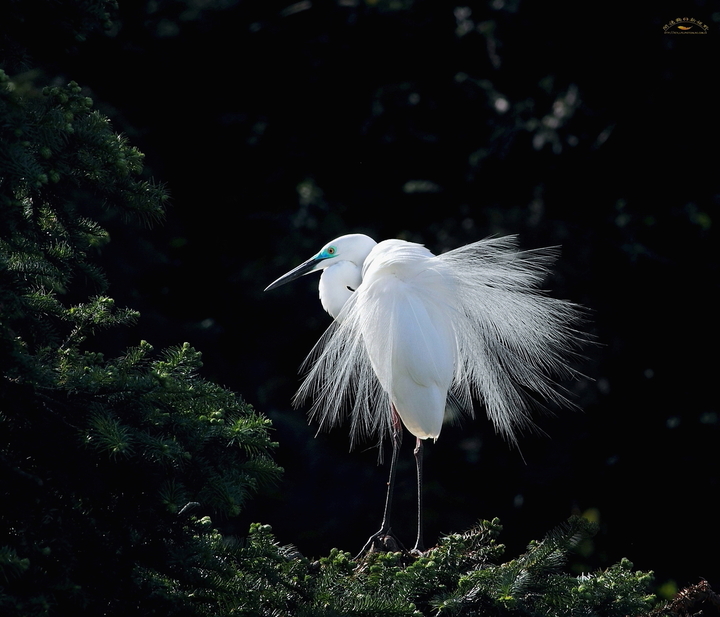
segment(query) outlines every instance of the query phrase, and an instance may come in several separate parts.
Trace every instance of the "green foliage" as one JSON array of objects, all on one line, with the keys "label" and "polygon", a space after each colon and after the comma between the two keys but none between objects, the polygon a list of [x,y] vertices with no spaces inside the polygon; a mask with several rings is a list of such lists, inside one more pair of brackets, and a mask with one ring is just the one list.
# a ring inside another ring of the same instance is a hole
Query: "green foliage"
[{"label": "green foliage", "polygon": [[226,564],[233,573],[231,580],[237,591],[228,596],[224,614],[241,615],[286,615],[314,617],[394,615],[412,617],[431,615],[533,616],[586,615],[621,617],[646,614],[654,598],[646,592],[652,574],[632,571],[632,565],[626,560],[597,574],[574,576],[561,571],[568,551],[592,530],[590,523],[580,518],[574,518],[541,541],[532,543],[525,554],[505,564],[496,563],[505,548],[497,542],[501,528],[498,521],[482,521],[465,533],[447,536],[434,548],[417,558],[401,553],[372,553],[359,560],[335,548],[328,556],[315,561],[304,558],[291,546],[281,546],[276,543],[269,526],[253,524],[246,544],[226,544]]},{"label": "green foliage", "polygon": [[470,615],[584,615],[588,614],[613,616],[638,615],[650,609],[654,597],[646,592],[652,579],[651,573],[633,572],[631,563],[626,559],[598,574],[574,576],[561,572],[568,552],[592,531],[590,523],[581,518],[572,518],[567,524],[552,531],[541,542],[532,542],[525,554],[504,564],[477,569],[461,577],[457,590],[435,605],[440,613]]},{"label": "green foliage", "polygon": [[258,488],[277,479],[280,471],[270,457],[275,445],[269,437],[270,423],[233,393],[200,377],[201,355],[187,344],[156,354],[146,341],[109,360],[89,347],[97,330],[134,323],[137,312],[117,307],[106,291],[105,277],[92,262],[93,252],[109,238],[93,217],[99,206],[147,221],[160,218],[165,191],[142,177],[142,155],[117,134],[76,84],[37,91],[31,85],[12,82],[0,73],[0,361],[3,370],[0,379],[0,611],[3,615],[116,614],[210,614],[227,592],[224,542],[207,517],[235,517]]}]

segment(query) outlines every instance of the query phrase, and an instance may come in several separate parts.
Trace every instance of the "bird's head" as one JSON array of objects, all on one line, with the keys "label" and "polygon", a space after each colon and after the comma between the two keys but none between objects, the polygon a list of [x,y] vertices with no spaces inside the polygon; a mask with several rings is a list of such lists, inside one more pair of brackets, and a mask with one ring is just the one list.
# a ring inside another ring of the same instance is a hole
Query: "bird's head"
[{"label": "bird's head", "polygon": [[273,289],[309,273],[325,269],[342,262],[349,262],[361,270],[363,263],[376,243],[372,238],[362,234],[348,234],[335,239],[328,243],[315,255],[292,270],[276,280],[267,287],[265,291]]}]

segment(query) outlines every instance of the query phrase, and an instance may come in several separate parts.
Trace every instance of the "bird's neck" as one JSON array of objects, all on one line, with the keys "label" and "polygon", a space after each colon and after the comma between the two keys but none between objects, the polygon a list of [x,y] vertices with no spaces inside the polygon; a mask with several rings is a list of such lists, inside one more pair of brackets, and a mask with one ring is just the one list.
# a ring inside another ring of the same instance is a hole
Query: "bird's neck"
[{"label": "bird's neck", "polygon": [[337,318],[343,307],[354,291],[358,288],[362,281],[361,269],[353,263],[348,261],[341,261],[324,270],[320,279],[319,290],[320,299],[323,307],[333,318]]}]

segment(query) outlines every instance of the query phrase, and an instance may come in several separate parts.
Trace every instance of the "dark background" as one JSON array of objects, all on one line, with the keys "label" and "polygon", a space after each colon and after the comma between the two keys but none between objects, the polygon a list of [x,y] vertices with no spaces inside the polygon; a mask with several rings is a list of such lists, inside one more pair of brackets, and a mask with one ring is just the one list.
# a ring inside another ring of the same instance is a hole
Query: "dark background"
[{"label": "dark background", "polygon": [[[329,322],[317,299],[317,279],[306,278],[264,295],[263,287],[340,234],[361,231],[378,240],[395,237],[421,242],[437,253],[494,234],[519,233],[522,248],[562,244],[562,256],[547,286],[554,294],[592,309],[587,328],[597,341],[579,367],[589,378],[568,384],[582,410],[537,418],[543,434],[523,437],[520,454],[496,436],[480,408],[476,420],[445,428],[439,441],[426,449],[426,539],[431,545],[440,533],[461,531],[480,518],[501,517],[509,558],[573,513],[585,513],[600,521],[600,532],[580,560],[587,567],[603,567],[625,556],[638,568],[655,570],[658,584],[672,579],[682,586],[704,577],[719,586],[717,517],[719,421],[716,390],[717,311],[718,103],[716,89],[720,42],[720,5],[713,2],[640,3],[544,3],[513,0],[470,2],[337,0],[326,2],[122,1],[112,29],[65,52],[52,48],[39,60],[47,74],[78,81],[112,120],[146,155],[148,173],[166,185],[172,197],[165,224],[147,230],[100,212],[113,240],[100,257],[111,281],[110,296],[143,314],[137,328],[106,334],[95,344],[112,351],[145,338],[158,348],[187,340],[204,353],[205,375],[235,390],[274,421],[278,461],[287,469],[282,484],[252,501],[240,521],[219,521],[229,531],[244,535],[251,520],[272,524],[280,543],[293,543],[307,556],[321,556],[335,546],[355,553],[379,525],[387,468],[376,466],[377,451],[370,447],[349,453],[347,427],[320,436],[290,404],[300,363]],[[399,471],[394,530],[409,545],[415,536],[413,439],[406,437]],[[707,35],[664,35],[662,26],[677,17],[692,17],[710,26]]]}]

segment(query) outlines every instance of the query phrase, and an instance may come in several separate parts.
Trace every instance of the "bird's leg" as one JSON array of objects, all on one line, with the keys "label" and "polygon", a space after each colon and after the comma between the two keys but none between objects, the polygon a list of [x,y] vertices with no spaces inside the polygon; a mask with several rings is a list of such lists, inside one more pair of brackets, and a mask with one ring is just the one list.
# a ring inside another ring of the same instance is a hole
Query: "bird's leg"
[{"label": "bird's leg", "polygon": [[356,559],[365,553],[372,549],[390,551],[405,550],[401,543],[391,534],[390,520],[396,471],[396,464],[402,438],[402,425],[401,420],[395,408],[392,404],[392,431],[391,436],[392,446],[392,450],[389,479],[387,485],[387,489],[386,498],[382,521],[380,530],[371,536],[361,550]]},{"label": "bird's leg", "polygon": [[384,533],[386,534],[390,532],[390,519],[392,508],[392,500],[393,496],[396,472],[396,465],[400,447],[402,440],[402,426],[400,418],[393,405],[392,408],[392,422],[393,426],[392,433],[392,451],[390,467],[390,472],[387,487],[386,499],[381,527],[379,533]]},{"label": "bird's leg", "polygon": [[416,446],[414,450],[414,454],[416,463],[417,477],[417,487],[418,495],[417,504],[418,508],[417,523],[417,535],[415,545],[410,553],[419,554],[424,552],[423,529],[423,503],[422,480],[423,454],[423,440],[416,438]]}]

